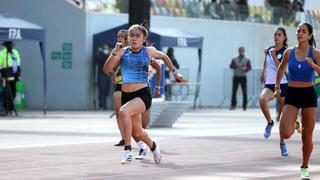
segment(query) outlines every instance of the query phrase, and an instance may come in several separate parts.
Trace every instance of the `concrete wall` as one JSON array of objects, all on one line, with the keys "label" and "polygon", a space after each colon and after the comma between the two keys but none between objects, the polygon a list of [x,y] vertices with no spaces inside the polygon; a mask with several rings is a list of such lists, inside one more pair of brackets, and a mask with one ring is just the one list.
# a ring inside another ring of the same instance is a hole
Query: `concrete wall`
[{"label": "concrete wall", "polygon": [[[273,43],[273,33],[275,26],[251,23],[243,23],[228,21],[223,21],[199,19],[183,19],[159,17],[153,17],[152,20],[151,26],[155,27],[158,26],[168,26],[180,29],[195,34],[204,36],[203,53],[203,58],[202,83],[200,97],[202,106],[217,106],[223,101],[224,88],[223,75],[224,69],[228,68],[232,58],[237,55],[239,46],[244,46],[246,50],[246,55],[252,62],[252,66],[255,68],[262,68],[263,58],[263,49]],[[181,66],[189,68],[190,72],[190,81],[194,83],[196,76],[195,76],[197,69],[197,54],[195,49],[190,49],[176,48],[175,51],[176,56]],[[287,28],[290,40],[290,43],[294,43],[294,33],[295,29]],[[230,81],[228,89],[229,91],[231,87],[231,78],[226,81]]]},{"label": "concrete wall", "polygon": [[[120,14],[116,15],[112,14],[86,13],[62,0],[29,0],[27,1],[15,0],[8,1],[0,0],[0,13],[8,12],[12,15],[17,16],[45,27],[47,31],[46,45],[47,56],[48,82],[48,109],[93,109],[93,103],[92,54],[92,38],[94,34],[113,27],[127,22],[129,17],[125,14]],[[224,85],[223,75],[224,69],[228,68],[231,58],[237,55],[238,46],[244,46],[246,49],[246,56],[251,59],[254,68],[261,68],[263,61],[263,49],[273,43],[273,33],[275,26],[271,25],[203,19],[194,19],[166,17],[151,17],[151,27],[172,27],[204,37],[203,54],[202,84],[200,94],[201,102],[201,106],[207,106],[211,107],[219,105],[223,99],[224,91],[223,87]],[[27,108],[41,108],[42,104],[42,68],[39,49],[37,44],[33,42],[17,42],[17,48],[21,51],[22,58],[23,78],[26,84],[27,104]],[[195,81],[198,62],[197,50],[189,48],[175,48],[175,54],[181,66],[189,69],[189,79],[192,83]],[[72,52],[72,69],[62,69],[62,60],[51,60],[51,52],[56,51],[62,51],[62,43],[72,43],[73,47]],[[291,45],[295,43],[295,28],[287,28],[289,39]]]}]

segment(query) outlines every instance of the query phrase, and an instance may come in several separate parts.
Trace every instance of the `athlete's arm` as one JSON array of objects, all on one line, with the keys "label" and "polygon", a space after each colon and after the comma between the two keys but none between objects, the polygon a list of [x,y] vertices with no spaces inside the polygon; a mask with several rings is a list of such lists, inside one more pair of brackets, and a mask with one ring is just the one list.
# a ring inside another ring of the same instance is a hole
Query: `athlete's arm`
[{"label": "athlete's arm", "polygon": [[292,50],[288,49],[286,50],[285,50],[283,58],[280,64],[279,64],[276,76],[275,92],[274,95],[278,97],[279,97],[281,92],[280,91],[280,82],[285,72],[287,67],[287,63],[289,58],[290,52]]},{"label": "athlete's arm", "polygon": [[113,68],[114,74],[113,72],[112,79],[112,83],[115,84],[117,83],[117,74],[119,70],[120,72],[120,69],[118,68]]},{"label": "athlete's arm", "polygon": [[150,60],[153,56],[155,58],[159,58],[164,61],[164,62],[169,68],[173,74],[173,75],[176,80],[176,81],[181,82],[183,80],[183,76],[180,74],[179,74],[177,70],[173,64],[171,60],[167,55],[168,54],[166,54],[161,51],[156,50],[154,47],[147,47],[147,51],[149,56],[151,57]]},{"label": "athlete's arm", "polygon": [[265,83],[265,79],[266,65],[266,55],[264,59],[263,67],[260,79],[260,81],[263,85]]},{"label": "athlete's arm", "polygon": [[115,48],[112,50],[111,54],[105,63],[103,69],[104,73],[105,73],[110,76],[113,76],[114,74],[114,68],[118,66],[119,66],[121,57],[122,57],[123,53],[124,52],[122,43],[117,43]]},{"label": "athlete's arm", "polygon": [[161,75],[162,75],[161,66],[156,62],[154,58],[152,58],[150,62],[150,64],[155,70],[156,68],[156,84],[153,94],[155,97],[159,97],[160,95],[160,91]]},{"label": "athlete's arm", "polygon": [[320,73],[320,55],[319,50],[316,50],[315,48],[314,53],[314,61],[309,57],[306,58],[306,60],[310,67],[311,66],[319,75]]}]

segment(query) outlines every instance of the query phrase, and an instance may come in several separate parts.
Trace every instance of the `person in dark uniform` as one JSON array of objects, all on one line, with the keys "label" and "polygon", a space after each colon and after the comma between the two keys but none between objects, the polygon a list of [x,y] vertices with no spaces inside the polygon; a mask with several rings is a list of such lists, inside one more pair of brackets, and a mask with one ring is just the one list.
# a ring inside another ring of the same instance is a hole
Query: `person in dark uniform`
[{"label": "person in dark uniform", "polygon": [[1,44],[5,47],[5,48],[0,51],[0,70],[3,82],[3,106],[5,111],[5,115],[11,114],[15,109],[14,104],[14,100],[16,96],[16,81],[20,80],[21,70],[20,65],[21,61],[19,52],[14,48],[14,43],[10,41],[7,41]]},{"label": "person in dark uniform", "polygon": [[107,109],[107,98],[110,93],[111,89],[111,77],[107,76],[103,71],[103,68],[104,64],[108,58],[109,56],[110,50],[108,46],[108,45],[105,45],[105,44],[100,47],[99,48],[97,54],[96,62],[98,66],[98,92],[99,108],[100,110],[104,110]]},{"label": "person in dark uniform", "polygon": [[[171,83],[170,80],[170,69],[167,67],[166,66],[165,73],[165,79],[166,83],[165,90],[165,94],[166,100],[171,100],[172,94],[172,88],[170,84]],[[180,68],[179,64],[175,57],[174,53],[174,49],[171,47],[169,47],[167,51],[168,58],[169,57],[172,61],[173,65],[178,69]]]},{"label": "person in dark uniform", "polygon": [[246,110],[247,106],[247,82],[246,73],[250,71],[251,69],[251,64],[249,59],[245,57],[244,52],[245,52],[245,48],[244,47],[240,47],[238,50],[240,55],[232,59],[230,66],[231,69],[233,69],[233,74],[232,93],[232,98],[231,103],[230,110],[234,110],[236,107],[237,102],[236,97],[236,95],[239,84],[241,85],[243,96],[243,106],[242,104],[243,110]]}]

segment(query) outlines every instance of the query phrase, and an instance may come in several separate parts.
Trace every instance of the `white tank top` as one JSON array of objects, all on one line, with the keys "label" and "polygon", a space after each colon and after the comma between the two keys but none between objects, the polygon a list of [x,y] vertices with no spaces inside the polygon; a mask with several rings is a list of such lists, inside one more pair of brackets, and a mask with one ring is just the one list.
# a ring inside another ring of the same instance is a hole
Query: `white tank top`
[{"label": "white tank top", "polygon": [[[266,79],[265,84],[275,84],[276,82],[276,76],[278,68],[275,63],[270,52],[269,51],[270,48],[269,48],[267,53],[266,60]],[[286,75],[284,75],[281,80],[280,84],[283,84],[288,83]],[[284,51],[281,52],[277,53],[276,54],[278,59],[281,60],[282,60]]]}]

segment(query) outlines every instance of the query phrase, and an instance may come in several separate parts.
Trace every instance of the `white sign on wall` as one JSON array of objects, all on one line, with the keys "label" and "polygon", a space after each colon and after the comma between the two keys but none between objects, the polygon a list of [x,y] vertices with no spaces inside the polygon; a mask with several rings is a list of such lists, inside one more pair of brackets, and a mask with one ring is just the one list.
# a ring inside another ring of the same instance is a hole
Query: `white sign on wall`
[{"label": "white sign on wall", "polygon": [[177,45],[180,47],[187,47],[187,39],[182,37],[178,37],[177,40]]},{"label": "white sign on wall", "polygon": [[20,29],[9,29],[8,38],[10,40],[21,40],[22,38]]}]

